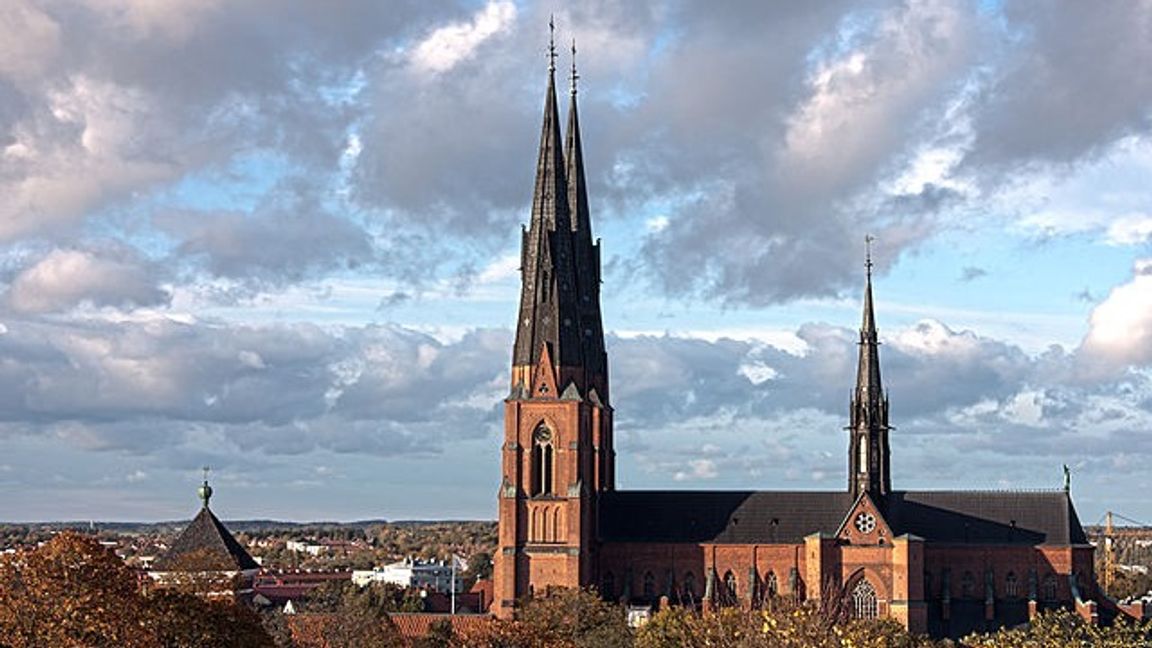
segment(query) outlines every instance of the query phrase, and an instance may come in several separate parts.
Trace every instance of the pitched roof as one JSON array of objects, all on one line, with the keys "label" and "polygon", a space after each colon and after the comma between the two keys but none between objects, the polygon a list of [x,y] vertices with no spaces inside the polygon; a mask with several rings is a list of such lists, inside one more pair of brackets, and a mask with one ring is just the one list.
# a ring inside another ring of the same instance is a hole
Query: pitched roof
[{"label": "pitched roof", "polygon": [[260,569],[255,561],[208,508],[204,506],[176,540],[168,551],[153,564],[156,571],[179,571],[185,559],[193,559],[198,567],[206,566],[221,570],[237,570]]},{"label": "pitched roof", "polygon": [[1052,544],[1056,545],[1087,544],[1087,539],[1068,493],[1061,491],[1033,491],[1029,492],[993,491],[898,491],[887,498],[886,516],[895,534],[911,533],[932,542],[951,543],[1008,544]]},{"label": "pitched roof", "polygon": [[[600,539],[607,542],[691,542],[727,544],[796,544],[812,533],[835,534],[854,502],[847,492],[789,491],[618,491],[601,495]],[[877,502],[895,535],[912,534],[934,543],[1007,544],[1085,544],[1087,540],[1068,495],[1062,491],[1035,492],[937,491],[897,491]]]},{"label": "pitched roof", "polygon": [[834,533],[853,502],[847,492],[787,491],[615,491],[601,495],[601,540],[612,542],[706,542],[726,544],[761,543],[801,543],[804,537],[818,531]]}]

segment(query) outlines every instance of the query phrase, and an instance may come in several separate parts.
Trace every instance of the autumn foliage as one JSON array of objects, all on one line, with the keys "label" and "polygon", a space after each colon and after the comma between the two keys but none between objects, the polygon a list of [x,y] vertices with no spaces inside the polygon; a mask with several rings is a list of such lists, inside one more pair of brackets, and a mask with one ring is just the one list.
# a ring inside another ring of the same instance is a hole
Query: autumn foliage
[{"label": "autumn foliage", "polygon": [[74,648],[104,646],[122,648],[161,648],[171,646],[232,646],[240,648],[273,646],[254,613],[229,601],[207,601],[199,597],[174,591],[162,591],[146,597],[140,591],[135,573],[91,537],[65,531],[38,548],[0,557],[0,645],[4,648]]}]

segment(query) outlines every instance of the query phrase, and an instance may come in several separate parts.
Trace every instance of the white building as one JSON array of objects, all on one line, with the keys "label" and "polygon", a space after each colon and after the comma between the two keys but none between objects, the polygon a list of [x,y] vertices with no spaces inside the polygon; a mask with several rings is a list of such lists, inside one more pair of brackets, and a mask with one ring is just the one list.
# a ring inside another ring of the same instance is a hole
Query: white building
[{"label": "white building", "polygon": [[440,592],[450,592],[453,587],[453,561],[455,565],[455,592],[462,592],[460,573],[467,569],[467,563],[457,557],[452,561],[422,561],[409,557],[407,559],[370,570],[358,570],[352,572],[352,581],[361,587],[374,583],[390,583],[406,588],[425,589]]}]

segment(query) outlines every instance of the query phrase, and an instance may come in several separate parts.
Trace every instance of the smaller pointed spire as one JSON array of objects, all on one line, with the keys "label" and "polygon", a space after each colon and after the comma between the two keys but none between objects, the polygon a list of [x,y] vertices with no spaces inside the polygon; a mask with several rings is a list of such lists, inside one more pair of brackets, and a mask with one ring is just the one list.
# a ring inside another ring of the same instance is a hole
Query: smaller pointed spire
[{"label": "smaller pointed spire", "polygon": [[549,25],[550,33],[548,58],[549,56],[549,73],[555,73],[555,63],[557,55],[555,44],[555,32],[554,15],[550,15]]},{"label": "smaller pointed spire", "polygon": [[211,469],[207,466],[203,466],[203,483],[198,489],[198,496],[202,502],[203,508],[209,508],[209,502],[214,490],[209,486],[208,475]]},{"label": "smaller pointed spire", "polygon": [[577,51],[575,38],[572,39],[571,52],[572,57],[570,83],[571,81],[570,91],[573,98],[577,93],[577,83],[580,77],[577,72],[576,59],[576,55]]}]

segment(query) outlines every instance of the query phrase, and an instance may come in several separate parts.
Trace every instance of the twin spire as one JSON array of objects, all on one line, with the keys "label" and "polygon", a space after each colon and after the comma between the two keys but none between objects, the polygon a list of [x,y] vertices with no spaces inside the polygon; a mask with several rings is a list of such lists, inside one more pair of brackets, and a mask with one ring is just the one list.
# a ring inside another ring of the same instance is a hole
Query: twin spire
[{"label": "twin spire", "polygon": [[514,350],[512,383],[514,389],[532,389],[534,370],[545,355],[554,369],[556,384],[562,389],[572,382],[582,395],[594,388],[602,402],[607,398],[607,370],[599,302],[600,264],[599,245],[592,237],[576,98],[575,42],[572,47],[571,97],[566,139],[562,139],[555,87],[556,55],[554,24],[550,21],[551,36],[548,50],[549,68],[530,225],[523,233],[521,261],[522,284],[520,309]]}]

